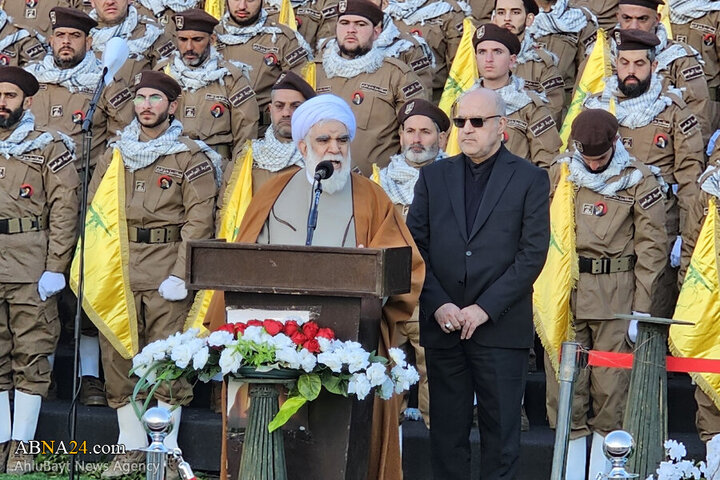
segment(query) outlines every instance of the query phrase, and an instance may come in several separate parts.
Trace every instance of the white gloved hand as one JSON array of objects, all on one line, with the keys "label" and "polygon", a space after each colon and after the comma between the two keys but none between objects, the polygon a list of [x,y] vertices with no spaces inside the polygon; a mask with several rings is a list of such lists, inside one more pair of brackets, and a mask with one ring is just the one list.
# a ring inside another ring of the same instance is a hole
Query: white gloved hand
[{"label": "white gloved hand", "polygon": [[163,298],[169,301],[179,301],[185,299],[188,294],[184,280],[171,275],[160,284],[158,291]]},{"label": "white gloved hand", "polygon": [[42,301],[46,301],[50,297],[58,293],[64,289],[66,285],[65,276],[61,273],[48,271],[44,271],[38,282],[38,292]]},{"label": "white gloved hand", "polygon": [[[638,320],[630,320],[628,328],[628,337],[632,343],[635,343],[637,339],[638,329]],[[651,317],[651,315],[647,313],[634,311],[631,313],[635,316]]]},{"label": "white gloved hand", "polygon": [[681,257],[682,237],[678,235],[675,241],[670,254],[670,263],[671,267],[676,268],[680,266]]}]

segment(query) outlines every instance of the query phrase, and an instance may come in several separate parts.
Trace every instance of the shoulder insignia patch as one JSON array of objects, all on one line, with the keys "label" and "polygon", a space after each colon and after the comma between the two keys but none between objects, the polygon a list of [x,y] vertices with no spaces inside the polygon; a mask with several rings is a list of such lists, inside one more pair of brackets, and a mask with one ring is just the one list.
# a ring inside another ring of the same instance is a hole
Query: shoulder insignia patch
[{"label": "shoulder insignia patch", "polygon": [[[228,98],[222,95],[218,95],[209,93],[206,93],[204,98],[206,101],[223,103],[226,105],[230,104]],[[252,88],[248,86],[247,88]]]},{"label": "shoulder insignia patch", "polygon": [[161,57],[166,57],[170,55],[175,49],[175,46],[172,41],[168,41],[168,42],[158,48],[157,50]]},{"label": "shoulder insignia patch", "polygon": [[185,172],[185,178],[190,182],[191,182],[202,176],[212,172],[214,168],[210,160],[206,160],[201,163],[191,168]]},{"label": "shoulder insignia patch", "polygon": [[8,48],[2,50],[1,54],[7,56],[11,58],[15,58],[17,55],[17,53],[15,51]]},{"label": "shoulder insignia patch", "polygon": [[251,98],[256,95],[251,86],[248,85],[237,93],[230,97],[230,102],[233,107],[238,107]]},{"label": "shoulder insignia patch", "polygon": [[716,28],[715,28],[710,25],[703,24],[698,22],[691,22],[690,27],[692,29],[707,33],[713,34],[716,32]]},{"label": "shoulder insignia patch", "polygon": [[431,63],[429,59],[425,56],[423,56],[423,57],[410,63],[409,65],[412,70],[416,72],[420,71],[426,68],[431,66]]},{"label": "shoulder insignia patch", "polygon": [[118,108],[128,101],[132,98],[132,94],[128,88],[126,87],[117,94],[108,100],[109,104],[113,106],[114,108]]},{"label": "shoulder insignia patch", "polygon": [[336,17],[338,14],[338,6],[337,4],[327,7],[322,10],[322,16],[326,19]]},{"label": "shoulder insignia patch", "polygon": [[322,13],[316,10],[310,8],[300,7],[302,8],[298,8],[297,14],[300,15],[305,15],[311,18],[316,21],[319,21],[322,17]]},{"label": "shoulder insignia patch", "polygon": [[372,84],[367,83],[365,82],[361,82],[360,84],[360,88],[364,90],[370,91],[378,93],[382,95],[386,95],[388,94],[388,90],[379,86]]},{"label": "shoulder insignia patch", "polygon": [[508,118],[507,126],[521,131],[523,132],[527,131],[528,125],[527,123],[517,119],[512,119]]},{"label": "shoulder insignia patch", "polygon": [[622,196],[618,195],[606,196],[608,195],[604,196],[605,199],[610,200],[616,201],[624,204],[631,205],[634,203],[634,199],[630,197]]},{"label": "shoulder insignia patch", "polygon": [[698,119],[693,115],[691,115],[679,123],[679,127],[682,133],[686,135],[690,132],[691,129],[698,125]]},{"label": "shoulder insignia patch", "polygon": [[664,195],[660,186],[658,186],[639,200],[639,205],[644,209],[648,209],[663,199]]},{"label": "shoulder insignia patch", "polygon": [[456,23],[455,29],[462,33],[464,27],[462,22],[457,24]]},{"label": "shoulder insignia patch", "polygon": [[670,129],[671,125],[672,124],[668,121],[656,118],[652,120],[652,124],[659,127],[666,129]]},{"label": "shoulder insignia patch", "polygon": [[553,118],[549,115],[539,121],[529,127],[534,137],[538,137],[545,132],[552,128],[556,124]]},{"label": "shoulder insignia patch", "polygon": [[296,65],[299,61],[308,56],[308,52],[303,47],[299,47],[287,54],[283,59],[291,66]]},{"label": "shoulder insignia patch", "polygon": [[564,88],[564,82],[561,76],[556,76],[545,81],[541,83],[542,86],[545,91],[550,91],[554,90],[558,88]]},{"label": "shoulder insignia patch", "polygon": [[29,57],[34,58],[39,55],[43,53],[45,51],[42,45],[38,43],[25,50],[25,52]]},{"label": "shoulder insignia patch", "polygon": [[586,38],[583,42],[584,47],[586,48],[596,41],[597,37],[597,32],[594,32],[593,34]]},{"label": "shoulder insignia patch", "polygon": [[402,86],[402,91],[406,99],[407,99],[423,91],[423,87],[419,81],[415,81],[403,87]]},{"label": "shoulder insignia patch", "polygon": [[74,159],[72,154],[67,150],[57,157],[51,160],[48,164],[48,166],[53,173],[57,173],[61,169],[67,165],[73,162]]},{"label": "shoulder insignia patch", "polygon": [[316,89],[316,93],[318,94],[329,93],[333,90],[331,90],[331,86],[321,86],[323,87],[317,87]]},{"label": "shoulder insignia patch", "polygon": [[274,47],[269,47],[261,44],[255,43],[251,45],[253,50],[263,54],[272,53],[277,53],[279,52],[278,48]]},{"label": "shoulder insignia patch", "polygon": [[32,163],[39,164],[43,164],[45,160],[45,157],[41,155],[34,155],[24,154],[19,157],[20,160]]},{"label": "shoulder insignia patch", "polygon": [[680,72],[684,80],[688,81],[697,78],[704,76],[704,71],[701,65],[696,65],[685,69]]},{"label": "shoulder insignia patch", "polygon": [[162,175],[168,175],[177,178],[182,178],[183,174],[183,172],[182,171],[166,167],[161,166],[157,166],[154,170],[154,172],[159,174]]},{"label": "shoulder insignia patch", "polygon": [[542,87],[540,83],[540,82],[525,80],[525,88],[535,91],[542,91]]}]

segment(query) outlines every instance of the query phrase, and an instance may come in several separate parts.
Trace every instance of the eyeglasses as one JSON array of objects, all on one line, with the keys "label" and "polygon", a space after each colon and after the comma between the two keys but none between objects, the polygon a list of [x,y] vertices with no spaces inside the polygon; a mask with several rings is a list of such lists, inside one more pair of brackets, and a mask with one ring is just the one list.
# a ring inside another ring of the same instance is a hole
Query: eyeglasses
[{"label": "eyeglasses", "polygon": [[498,118],[502,115],[494,115],[492,116],[485,117],[461,118],[453,118],[453,122],[454,126],[458,128],[462,128],[466,125],[466,121],[469,120],[473,128],[482,128],[486,121],[493,118]]},{"label": "eyeglasses", "polygon": [[163,96],[159,94],[153,94],[148,97],[141,95],[136,95],[133,101],[134,105],[140,105],[144,104],[146,100],[153,106],[158,104],[164,100]]}]

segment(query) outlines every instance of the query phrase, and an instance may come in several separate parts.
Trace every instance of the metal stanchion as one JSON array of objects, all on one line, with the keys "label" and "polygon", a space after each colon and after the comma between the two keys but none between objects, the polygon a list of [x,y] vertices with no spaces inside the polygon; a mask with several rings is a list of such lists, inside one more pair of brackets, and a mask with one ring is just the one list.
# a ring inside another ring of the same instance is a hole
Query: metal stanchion
[{"label": "metal stanchion", "polygon": [[611,432],[605,437],[603,445],[603,451],[606,457],[611,461],[612,467],[610,472],[606,475],[598,474],[598,480],[622,480],[626,479],[637,478],[638,474],[629,473],[625,470],[625,466],[634,450],[635,444],[632,436],[627,432],[623,430],[616,430]]},{"label": "metal stanchion", "polygon": [[561,352],[561,360],[558,373],[559,389],[557,419],[551,476],[551,480],[564,480],[571,423],[572,407],[572,400],[575,381],[579,367],[584,363],[582,359],[584,355],[578,343],[570,342],[563,342]]},{"label": "metal stanchion", "polygon": [[173,423],[171,414],[167,409],[160,407],[155,407],[147,410],[142,418],[142,422],[151,439],[151,444],[144,450],[146,453],[146,480],[164,480],[165,470],[167,463],[167,455],[172,452],[166,448],[163,441],[173,428]]}]

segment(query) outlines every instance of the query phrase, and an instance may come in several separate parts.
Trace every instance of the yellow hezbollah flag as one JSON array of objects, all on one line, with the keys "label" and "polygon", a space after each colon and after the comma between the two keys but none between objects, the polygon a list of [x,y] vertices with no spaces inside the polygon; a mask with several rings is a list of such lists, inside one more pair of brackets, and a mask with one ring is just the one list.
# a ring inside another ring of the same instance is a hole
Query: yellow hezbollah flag
[{"label": "yellow hezbollah flag", "polygon": [[278,22],[290,28],[294,31],[297,31],[297,24],[293,9],[290,0],[281,0],[281,6],[279,14]]},{"label": "yellow hezbollah flag", "polygon": [[316,64],[312,61],[308,61],[303,67],[301,71],[301,75],[306,82],[315,90],[316,88]]},{"label": "yellow hezbollah flag", "polygon": [[[237,237],[243,217],[252,199],[252,172],[253,158],[251,142],[248,141],[235,164],[230,181],[223,197],[223,207],[220,213],[221,223],[217,238],[233,241]],[[214,294],[214,290],[202,290],[197,293],[185,324],[185,329],[196,328],[205,331],[203,324],[207,310]]]},{"label": "yellow hezbollah flag", "polygon": [[381,185],[380,176],[380,170],[381,170],[376,163],[372,163],[372,173],[370,179],[376,183],[376,184]]},{"label": "yellow hezbollah flag", "polygon": [[603,29],[598,29],[596,41],[592,51],[589,56],[585,67],[574,94],[566,116],[560,131],[560,136],[562,140],[561,152],[566,149],[573,121],[580,112],[587,96],[598,93],[603,91],[605,84],[604,79],[612,74],[610,58],[609,46],[606,39],[606,35]]},{"label": "yellow hezbollah flag", "polygon": [[219,19],[224,15],[225,9],[225,0],[206,0],[204,8],[206,12],[213,16],[217,19]]},{"label": "yellow hezbollah flag", "polygon": [[[694,322],[695,326],[674,325],[670,327],[669,345],[673,356],[708,359],[720,359],[720,321],[720,297],[718,260],[719,248],[718,216],[715,196],[709,200],[708,214],[698,238],[677,302],[674,319]],[[720,374],[702,373],[689,373],[694,381],[714,402],[720,409]]]},{"label": "yellow hezbollah flag", "polygon": [[[455,102],[461,93],[473,86],[478,78],[478,71],[475,50],[471,41],[476,30],[469,17],[463,21],[463,35],[452,63],[439,104],[439,108],[442,109],[450,118],[452,115],[452,108]],[[457,140],[457,130],[455,126],[451,125],[446,149],[447,155],[452,156],[460,153],[459,146]]]},{"label": "yellow hezbollah flag", "polygon": [[[125,180],[124,166],[120,152],[115,148],[109,167],[102,180],[88,209],[85,225],[84,286],[83,307],[88,316],[123,358],[129,359],[138,353],[137,317],[134,300],[129,283],[128,260],[129,252],[127,226],[125,212]],[[79,277],[80,245],[78,245],[71,267],[70,276],[70,286],[77,295]]]},{"label": "yellow hezbollah flag", "polygon": [[534,307],[534,323],[538,334],[556,372],[559,366],[559,354],[562,342],[572,340],[574,333],[572,326],[572,315],[570,307],[570,296],[579,275],[578,259],[576,249],[574,186],[567,178],[569,174],[569,166],[563,162],[560,181],[554,195],[550,208],[550,245],[545,265],[534,285],[533,303]]},{"label": "yellow hezbollah flag", "polygon": [[670,9],[669,2],[664,2],[666,3],[658,5],[658,12],[661,16],[661,22],[665,28],[667,33],[667,38],[673,39],[672,30],[670,19]]}]

